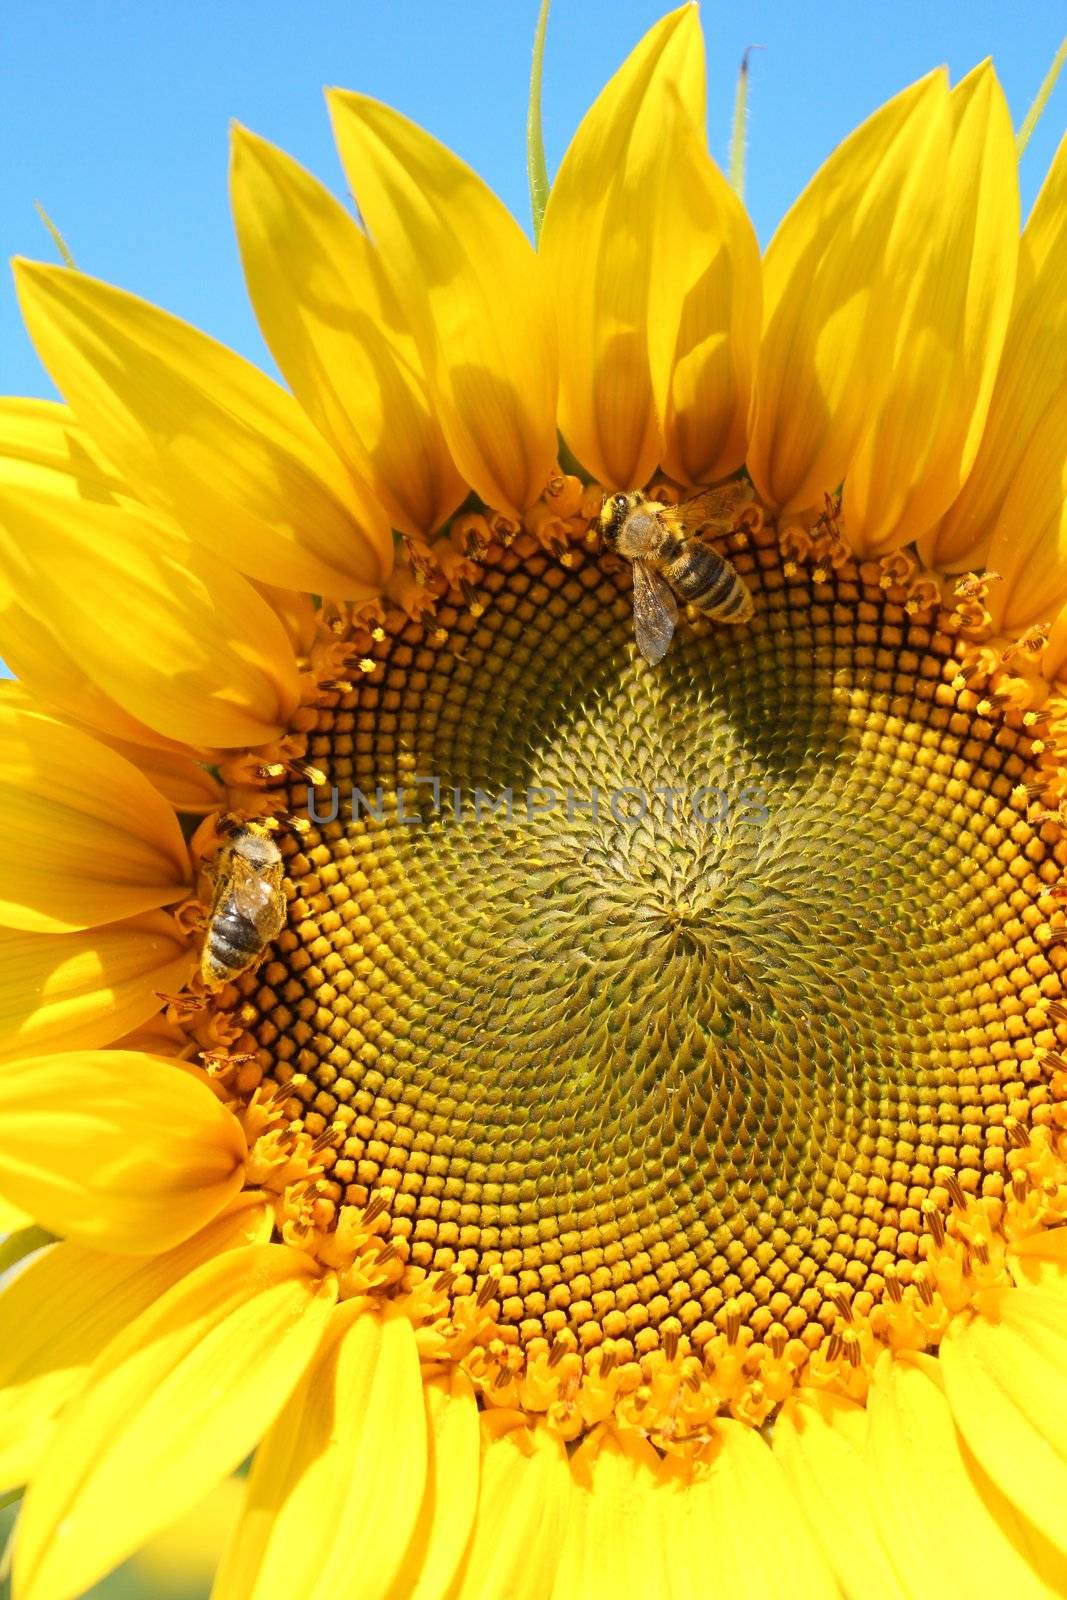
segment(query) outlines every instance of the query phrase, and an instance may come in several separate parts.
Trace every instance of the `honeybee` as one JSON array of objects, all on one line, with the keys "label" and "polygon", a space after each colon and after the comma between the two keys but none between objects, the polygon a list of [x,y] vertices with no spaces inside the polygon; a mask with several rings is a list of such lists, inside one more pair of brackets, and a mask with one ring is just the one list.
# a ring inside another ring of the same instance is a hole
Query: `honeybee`
[{"label": "honeybee", "polygon": [[200,970],[204,982],[217,984],[230,981],[251,967],[280,931],[286,919],[286,903],[283,890],[283,858],[276,842],[263,827],[248,823],[232,833],[209,869],[214,886],[210,916],[201,953]]},{"label": "honeybee", "polygon": [[710,546],[691,536],[711,526],[727,527],[738,510],[754,498],[750,483],[739,481],[700,493],[674,506],[658,503],[639,491],[609,495],[599,516],[599,529],[607,546],[633,563],[633,611],[636,642],[643,657],[653,666],[662,659],[673,637],[678,615],[676,595],[708,618],[731,624],[747,623],[753,613],[753,602],[747,587],[733,566]]}]

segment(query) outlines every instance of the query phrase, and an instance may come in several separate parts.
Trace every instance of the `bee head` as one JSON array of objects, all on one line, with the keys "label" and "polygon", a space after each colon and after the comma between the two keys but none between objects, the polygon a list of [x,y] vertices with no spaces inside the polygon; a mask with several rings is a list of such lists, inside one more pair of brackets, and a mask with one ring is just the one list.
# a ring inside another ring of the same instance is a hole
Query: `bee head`
[{"label": "bee head", "polygon": [[624,521],[631,507],[631,496],[620,492],[606,497],[598,517],[598,525],[601,536],[609,547],[614,548]]}]

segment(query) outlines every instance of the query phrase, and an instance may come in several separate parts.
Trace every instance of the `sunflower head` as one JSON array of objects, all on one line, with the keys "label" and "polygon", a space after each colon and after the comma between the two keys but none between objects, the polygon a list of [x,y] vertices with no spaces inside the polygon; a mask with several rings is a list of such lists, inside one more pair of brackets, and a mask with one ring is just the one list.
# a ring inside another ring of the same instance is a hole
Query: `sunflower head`
[{"label": "sunflower head", "polygon": [[[700,24],[689,5],[652,28],[585,117],[552,185],[537,250],[470,169],[385,105],[334,91],[330,109],[360,220],[286,155],[242,128],[233,135],[232,198],[249,292],[286,387],[147,303],[69,269],[17,265],[25,318],[66,402],[0,405],[0,645],[20,678],[0,699],[0,815],[10,848],[1,894],[0,1190],[22,1270],[2,1288],[11,1337],[0,1357],[0,1491],[26,1489],[15,1559],[16,1600],[70,1600],[255,1454],[214,1593],[221,1600],[359,1591],[372,1600],[702,1592],[712,1565],[724,1591],[826,1595],[1067,1592],[1067,1432],[1051,1395],[1067,1370],[1067,997],[1063,274],[1067,260],[1067,154],[1062,150],[1020,239],[1013,132],[988,63],[953,87],[937,72],[892,99],[831,156],[760,257],[749,218],[706,151]],[[614,560],[632,513],[647,504],[679,531],[649,563]],[[689,531],[687,504],[731,510]],[[650,618],[675,642],[649,660]]]}]

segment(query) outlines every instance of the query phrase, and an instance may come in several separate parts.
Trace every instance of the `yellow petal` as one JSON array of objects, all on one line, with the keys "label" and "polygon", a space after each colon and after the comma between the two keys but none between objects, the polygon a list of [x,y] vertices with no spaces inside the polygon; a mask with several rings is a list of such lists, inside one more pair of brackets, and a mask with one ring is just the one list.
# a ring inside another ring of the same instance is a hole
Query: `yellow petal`
[{"label": "yellow petal", "polygon": [[979,1315],[955,1319],[941,1347],[945,1389],[956,1423],[983,1468],[1017,1509],[1067,1556],[1067,1319],[1062,1298],[1028,1289],[1003,1288],[984,1292],[979,1298]]},{"label": "yellow petal", "polygon": [[96,929],[51,935],[0,930],[0,1058],[106,1045],[147,1021],[160,1008],[159,994],[177,992],[192,974],[196,955],[173,919],[160,912],[153,912]]},{"label": "yellow petal", "polygon": [[61,1242],[35,1257],[0,1293],[0,1317],[5,1333],[0,1355],[0,1492],[25,1484],[52,1432],[59,1412],[81,1384],[87,1371],[107,1343],[181,1278],[219,1253],[242,1245],[268,1242],[273,1222],[271,1210],[262,1198],[239,1196],[221,1216],[173,1250],[147,1260],[105,1254],[75,1242]]},{"label": "yellow petal", "polygon": [[515,515],[540,496],[556,459],[557,340],[555,327],[533,249],[506,209],[467,166],[419,128],[388,107],[361,95],[331,90],[329,102],[337,144],[360,211],[429,377],[441,428],[458,471],[488,505]]},{"label": "yellow petal", "polygon": [[[8,578],[9,566],[4,560],[9,536],[0,525],[0,656],[20,681],[20,693],[34,699],[33,709],[42,710],[85,728],[108,741],[115,739],[135,745],[150,745],[157,748],[174,748],[174,743],[144,726],[122,709],[89,678],[82,667],[54,632],[49,619],[40,617],[17,599]],[[11,687],[4,685],[4,696],[10,698]]]},{"label": "yellow petal", "polygon": [[137,503],[133,490],[107,461],[67,404],[23,397],[0,397],[0,481],[66,495],[70,500],[87,500],[113,505]]},{"label": "yellow petal", "polygon": [[[137,506],[131,490],[104,461],[95,444],[65,405],[44,401],[0,397],[0,485],[26,489],[65,500],[64,515],[73,514],[78,503]],[[0,649],[8,666],[42,700],[69,720],[112,737],[165,750],[172,742],[146,728],[115,703],[87,677],[80,663],[48,624],[49,620],[19,602],[5,583],[0,585]]]},{"label": "yellow petal", "polygon": [[478,1413],[473,1388],[461,1369],[453,1365],[448,1374],[430,1379],[424,1389],[429,1456],[426,1488],[415,1532],[403,1557],[403,1562],[387,1595],[387,1600],[439,1600],[449,1593],[469,1539],[477,1508],[480,1471],[480,1439]]},{"label": "yellow petal", "polygon": [[1048,1568],[1049,1550],[1029,1539],[1024,1524],[969,1451],[957,1431],[942,1387],[940,1363],[929,1357],[894,1358],[887,1352],[877,1365],[869,1400],[869,1452],[875,1514],[882,1540],[889,1548],[910,1594],[926,1596],[951,1593],[1008,1594],[1032,1600],[1063,1592],[1061,1586],[1047,1587],[1038,1573]]},{"label": "yellow petal", "polygon": [[668,1539],[664,1517],[668,1497],[657,1493],[658,1456],[646,1440],[629,1431],[616,1436],[607,1429],[597,1429],[582,1442],[570,1463],[573,1486],[552,1592],[553,1600],[567,1600],[578,1595],[638,1600],[662,1591],[668,1568]]},{"label": "yellow petal", "polygon": [[198,815],[225,809],[226,799],[223,787],[204,766],[190,755],[138,745],[101,734],[101,740],[138,768],[177,811]]},{"label": "yellow petal", "polygon": [[192,327],[135,297],[73,270],[17,261],[16,279],[22,311],[42,361],[96,442],[146,502],[173,514],[190,536],[211,550],[222,550],[239,570],[268,583],[362,600],[378,591],[391,566],[391,541],[385,516],[367,489],[346,470],[291,396],[250,364]]},{"label": "yellow petal", "polygon": [[[686,119],[678,137],[670,141],[673,153],[672,201],[661,210],[653,236],[649,313],[649,357],[653,391],[664,434],[662,469],[682,484],[708,483],[731,474],[744,462],[760,335],[762,287],[758,242],[744,207],[705,151],[702,133]],[[670,107],[675,122],[682,120],[679,106]]]},{"label": "yellow petal", "polygon": [[53,1232],[122,1253],[148,1254],[172,1247],[203,1226],[221,1210],[241,1186],[246,1147],[239,1123],[205,1083],[183,1068],[131,1051],[85,1051],[0,1063],[0,1115],[5,1129],[0,1149],[0,1192]]},{"label": "yellow petal", "polygon": [[1018,1287],[1037,1289],[1049,1294],[1067,1296],[1067,1228],[1061,1226],[1046,1229],[1016,1241],[1011,1246],[1008,1259],[1014,1281]]},{"label": "yellow petal", "polygon": [[1045,649],[1040,657],[1040,666],[1043,677],[1050,682],[1062,679],[1067,658],[1067,605],[1061,605],[1054,613]]},{"label": "yellow petal", "polygon": [[357,1572],[359,1592],[378,1597],[389,1589],[417,1521],[425,1478],[427,1443],[418,1354],[411,1322],[401,1315],[377,1316],[363,1300],[336,1307],[326,1335],[303,1379],[257,1452],[242,1516],[220,1568],[213,1600],[286,1596],[286,1600],[324,1600],[350,1589]]},{"label": "yellow petal", "polygon": [[18,1217],[18,1229],[0,1240],[0,1278],[4,1277],[27,1259],[55,1242],[54,1236],[46,1230],[38,1227],[22,1213],[12,1213]]},{"label": "yellow petal", "polygon": [[169,1022],[161,1013],[157,1013],[143,1025],[115,1041],[113,1048],[138,1051],[163,1058],[182,1057],[188,1046],[188,1036],[177,1024]]},{"label": "yellow petal", "polygon": [[256,589],[273,609],[284,627],[298,656],[305,656],[309,654],[314,643],[318,627],[318,612],[312,595],[263,584],[255,584]]},{"label": "yellow petal", "polygon": [[[665,275],[656,288],[657,320],[675,324],[693,277],[691,252],[676,262],[654,246],[660,226],[685,234],[686,222],[672,223],[662,215],[678,204],[675,186],[685,168],[684,149],[693,127],[704,128],[704,58],[697,9],[689,4],[669,14],[651,29],[586,113],[550,190],[539,247],[558,322],[561,358],[559,424],[568,445],[589,472],[607,487],[628,489],[649,480],[662,454],[663,440],[656,409],[649,348],[650,312],[654,269]],[[663,333],[657,328],[657,365],[664,369]]]},{"label": "yellow petal", "polygon": [[473,1535],[451,1600],[544,1600],[553,1593],[553,1580],[571,1489],[566,1453],[558,1437],[542,1426],[531,1429],[519,1426],[489,1441],[483,1453],[478,1508]]},{"label": "yellow petal", "polygon": [[209,1592],[224,1549],[239,1516],[246,1485],[242,1477],[230,1476],[215,1486],[208,1495],[133,1555],[124,1573],[131,1595],[149,1600],[192,1600],[192,1596],[206,1596]]},{"label": "yellow petal", "polygon": [[909,1594],[893,1562],[891,1549],[880,1540],[874,1521],[869,1461],[865,1452],[867,1421],[865,1407],[828,1393],[808,1389],[793,1396],[775,1419],[772,1439],[774,1452],[785,1468],[786,1475],[807,1520],[817,1536],[825,1558],[850,1600],[864,1600],[875,1594],[882,1600],[909,1600]]},{"label": "yellow petal", "polygon": [[673,1591],[678,1600],[700,1593],[710,1570],[716,1575],[716,1591],[739,1600],[788,1600],[803,1595],[806,1600],[834,1600],[839,1592],[812,1530],[802,1514],[781,1465],[761,1436],[753,1428],[724,1419],[715,1424],[719,1443],[708,1463],[695,1466],[687,1483],[683,1477],[668,1497],[668,1544]]},{"label": "yellow petal", "polygon": [[32,1225],[32,1220],[26,1212],[0,1197],[0,1236],[6,1236],[19,1232]]},{"label": "yellow petal", "polygon": [[[1001,576],[990,588],[988,605],[995,627],[1010,633],[1020,632],[1036,622],[1053,622],[1067,600],[1067,405],[1067,388],[1063,380],[1031,434],[1002,503],[995,531],[985,561]],[[1042,659],[1042,671],[1049,675],[1048,661]]]},{"label": "yellow petal", "polygon": [[911,238],[923,221],[924,148],[947,117],[944,74],[936,73],[905,90],[876,112],[834,152],[784,218],[765,255],[763,273],[763,336],[757,376],[757,407],[746,465],[761,495],[772,507],[785,512],[817,504],[841,483],[864,432],[871,408],[881,401],[894,326],[906,286],[898,258],[888,256],[887,243],[896,228]]},{"label": "yellow petal", "polygon": [[[944,568],[991,566],[1005,577],[1006,552],[1020,543],[1045,567],[1064,561],[1063,547],[1042,551],[1032,529],[1018,527],[1018,514],[1027,515],[1027,502],[1017,503],[1014,518],[1007,517],[1005,502],[1038,428],[1067,383],[1067,137],[1063,138],[1022,237],[1011,318],[984,433],[975,463],[959,496],[933,530],[919,543],[925,562]],[[997,603],[1008,610],[1012,585],[1003,581],[997,588]],[[999,535],[996,559],[986,554],[995,535]]]},{"label": "yellow petal", "polygon": [[189,541],[148,512],[84,503],[73,508],[60,497],[0,485],[0,572],[20,602],[60,636],[99,687],[134,717],[169,737],[196,746],[231,747],[260,744],[278,736],[298,702],[300,690],[295,658],[281,622],[248,582],[221,559]]},{"label": "yellow petal", "polygon": [[985,423],[1010,314],[1017,265],[1019,213],[1017,169],[1010,112],[989,62],[965,77],[950,96],[950,140],[943,167],[934,174],[926,197],[937,202],[922,234],[889,242],[891,259],[901,245],[911,279],[909,298],[895,325],[895,345],[885,371],[890,384],[882,405],[869,411],[866,438],[849,467],[844,496],[844,519],[850,543],[863,555],[891,551],[926,532],[953,502],[974,462]]},{"label": "yellow petal", "polygon": [[466,496],[466,486],[452,461],[429,399],[425,374],[412,335],[403,324],[372,246],[343,206],[290,156],[238,126],[232,138],[231,199],[249,293],[264,336],[294,394],[342,457],[371,486],[396,528],[416,536],[433,534]]},{"label": "yellow petal", "polygon": [[191,870],[187,851],[173,810],[134,767],[86,734],[42,715],[22,711],[0,699],[0,827],[6,853],[0,924],[33,932],[59,932],[100,925],[175,901],[188,893]]},{"label": "yellow petal", "polygon": [[265,1244],[227,1251],[185,1277],[105,1348],[88,1375],[85,1386],[67,1408],[30,1484],[18,1529],[14,1575],[20,1600],[70,1600],[191,1505],[242,1461],[283,1406],[308,1365],[326,1323],[336,1290],[331,1280],[322,1282],[311,1260],[285,1246]]}]

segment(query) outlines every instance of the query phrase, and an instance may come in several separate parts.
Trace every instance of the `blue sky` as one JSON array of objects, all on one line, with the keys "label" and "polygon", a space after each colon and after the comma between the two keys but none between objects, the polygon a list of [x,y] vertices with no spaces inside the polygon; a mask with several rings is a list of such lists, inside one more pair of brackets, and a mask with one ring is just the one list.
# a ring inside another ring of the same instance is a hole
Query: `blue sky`
[{"label": "blue sky", "polygon": [[[0,237],[5,255],[53,256],[53,248],[33,208],[39,199],[65,234],[79,266],[167,306],[259,361],[267,360],[243,292],[226,199],[227,125],[233,117],[288,149],[341,194],[344,190],[320,91],[330,82],[379,96],[411,115],[476,166],[525,223],[529,220],[524,164],[525,95],[537,0],[312,0],[77,0],[4,0],[0,36],[0,96],[6,130],[0,144]],[[764,243],[790,202],[835,143],[889,95],[942,61],[956,78],[992,53],[1018,125],[1054,53],[1063,29],[1063,0],[892,0],[831,0],[809,5],[796,0],[734,0],[702,8],[710,65],[709,124],[713,154],[725,163],[736,69],[746,44],[766,46],[753,57],[747,199]],[[655,0],[555,0],[546,61],[545,124],[550,169],[555,166],[590,99],[664,7]],[[0,385],[5,392],[52,393],[22,330],[8,273],[0,279]],[[1022,174],[1024,207],[1031,202],[1067,117],[1067,73],[1027,154]]]}]

